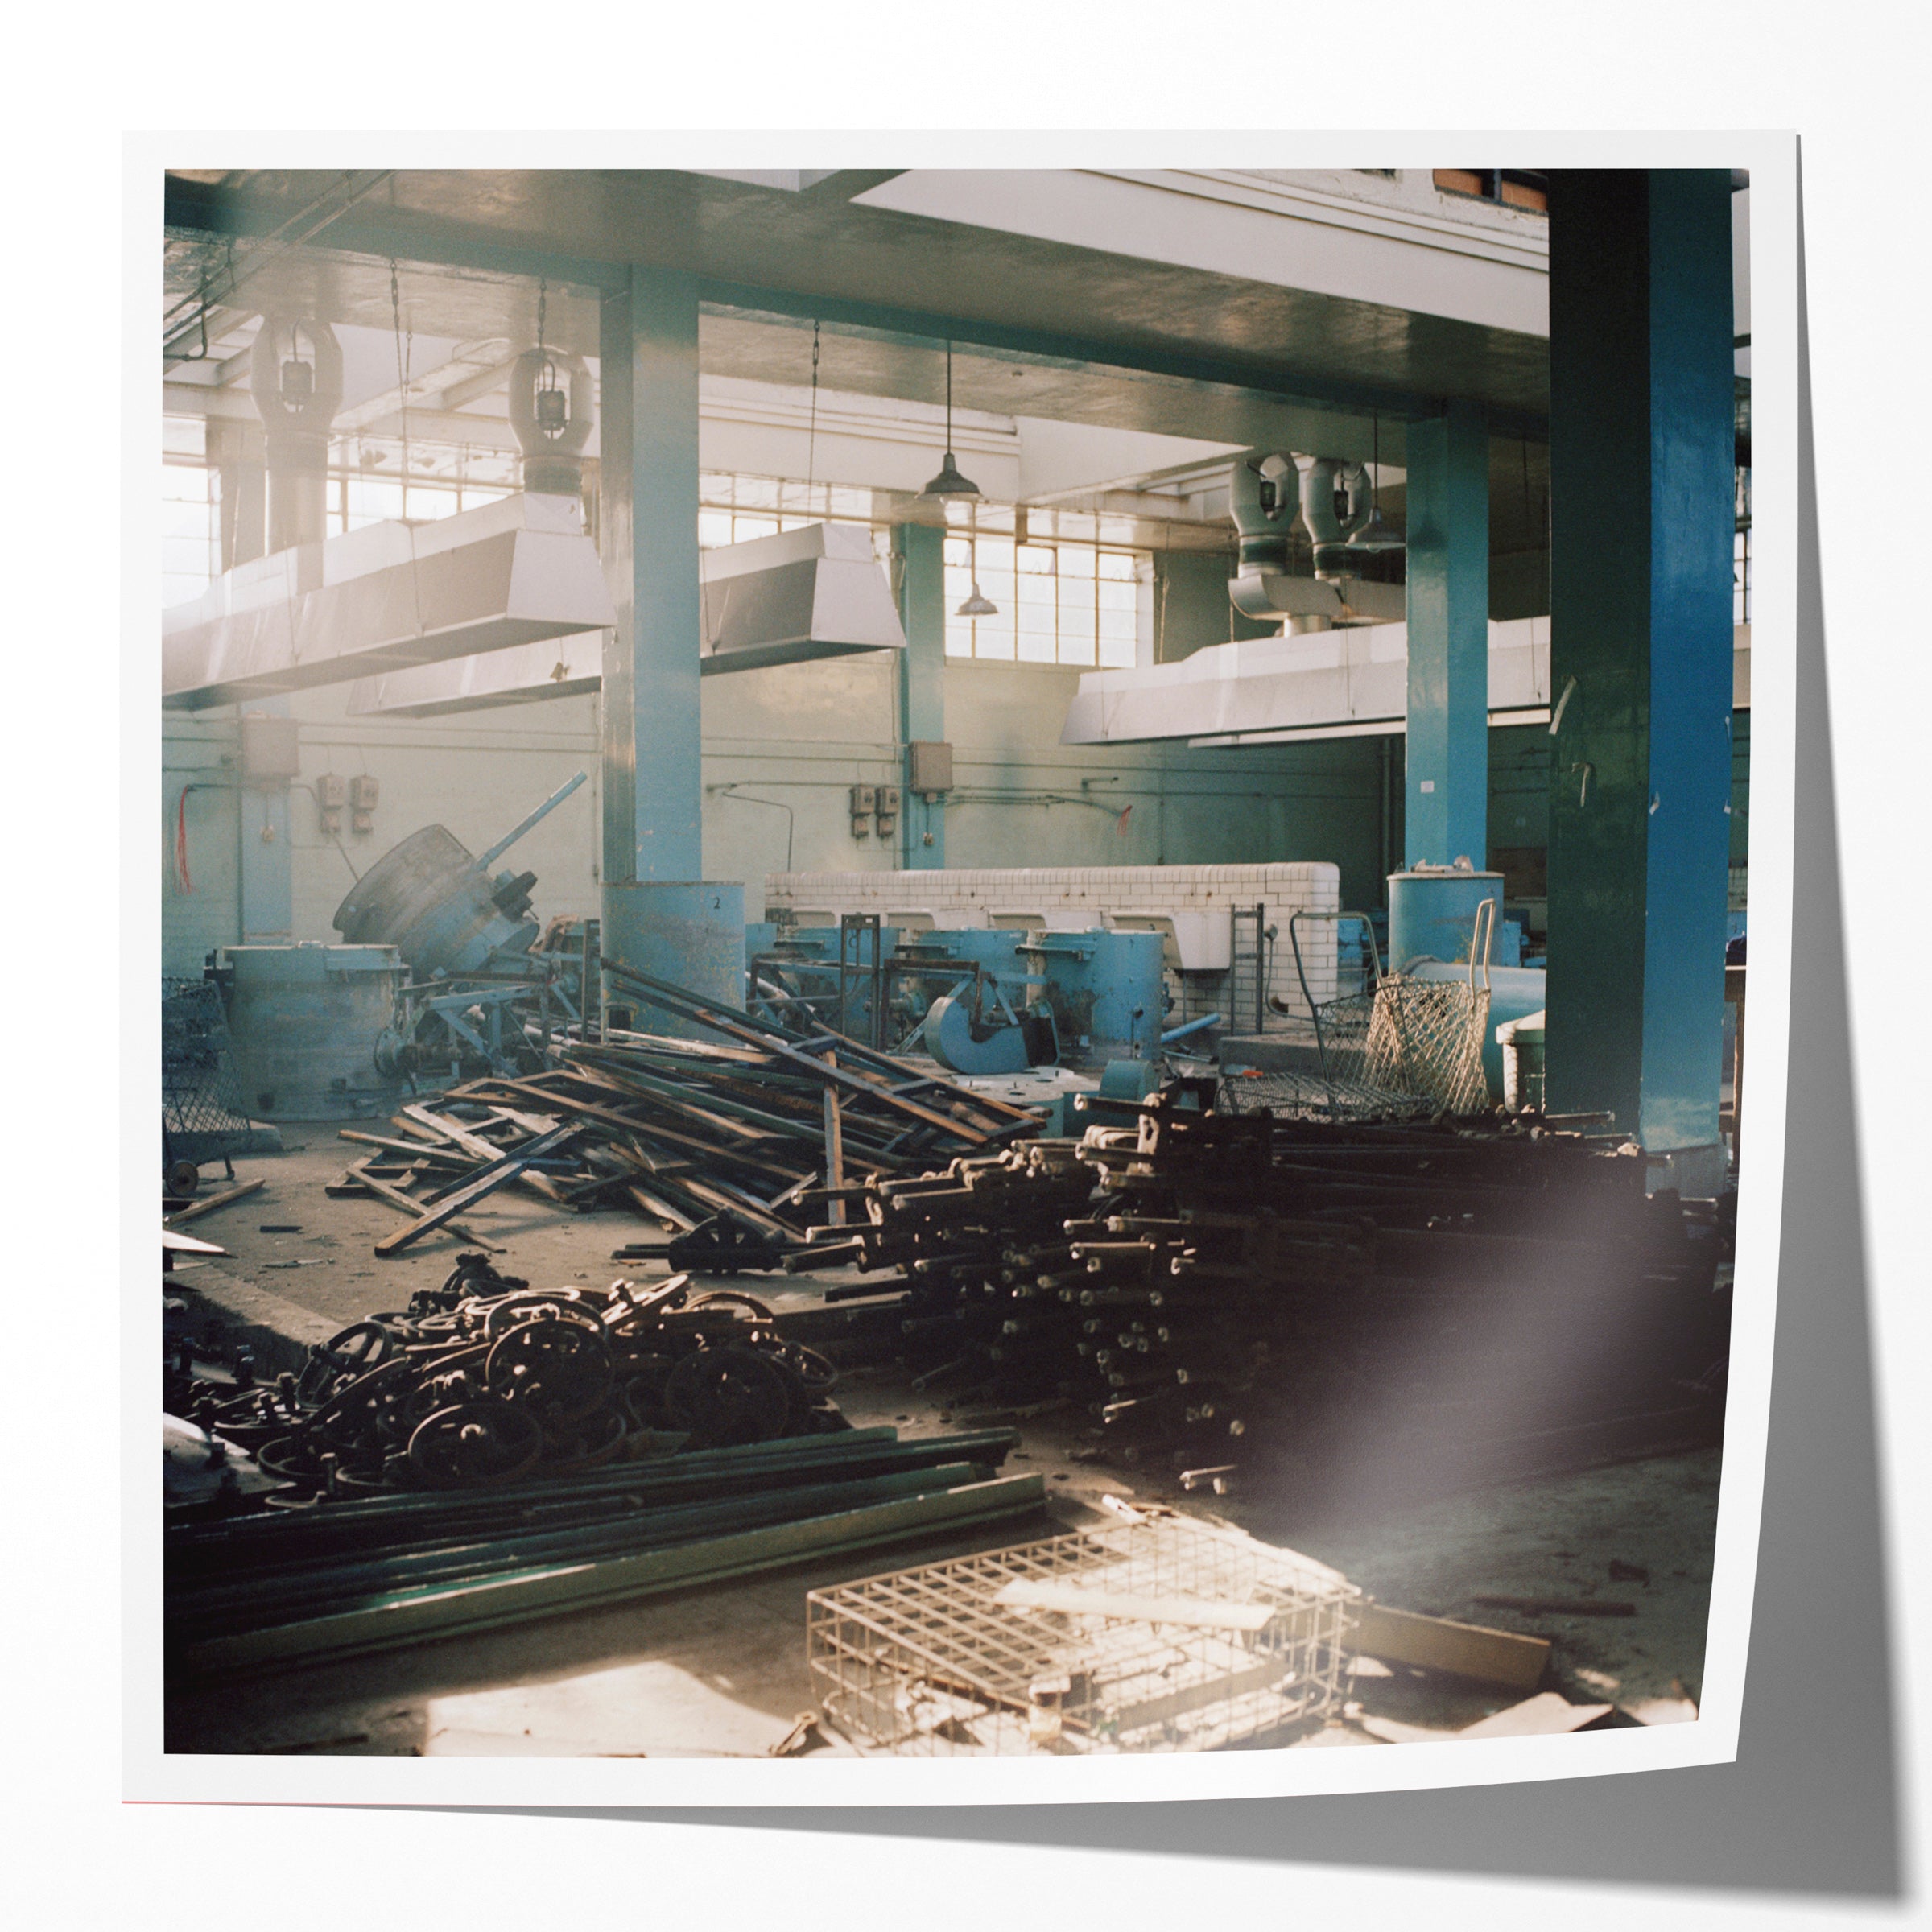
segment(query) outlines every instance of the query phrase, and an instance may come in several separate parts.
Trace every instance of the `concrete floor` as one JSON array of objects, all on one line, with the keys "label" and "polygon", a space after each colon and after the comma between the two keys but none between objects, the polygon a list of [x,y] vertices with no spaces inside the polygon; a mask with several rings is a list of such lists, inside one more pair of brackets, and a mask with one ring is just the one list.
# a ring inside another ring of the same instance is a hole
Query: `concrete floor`
[{"label": "concrete floor", "polygon": [[[170,1686],[167,1748],[189,1752],[539,1755],[763,1755],[815,1701],[804,1663],[804,1594],[809,1590],[1096,1522],[1104,1494],[1219,1514],[1265,1540],[1307,1550],[1389,1604],[1551,1638],[1550,1685],[1575,1703],[1612,1703],[1639,1722],[1692,1717],[1702,1677],[1719,1476],[1718,1452],[1702,1451],[1517,1483],[1333,1522],[1308,1521],[1261,1484],[1226,1500],[1183,1494],[1168,1472],[1094,1463],[1088,1417],[1071,1409],[1019,1422],[1023,1443],[1008,1470],[1042,1473],[1051,1501],[1034,1517],[489,1634],[220,1685]],[[321,1126],[288,1130],[283,1156],[237,1162],[238,1179],[265,1179],[262,1192],[192,1223],[190,1230],[231,1250],[177,1274],[178,1290],[193,1302],[303,1344],[442,1282],[464,1244],[440,1233],[393,1260],[375,1258],[372,1247],[400,1218],[382,1203],[324,1194],[356,1151]],[[654,1272],[611,1261],[612,1249],[658,1232],[615,1210],[573,1215],[514,1191],[493,1197],[469,1217],[478,1232],[508,1249],[496,1265],[543,1287]],[[1496,1711],[1514,1697],[1368,1666],[1351,1686],[1351,1717],[1307,1742],[1371,1744],[1377,1716],[1443,1732]],[[842,1383],[836,1399],[856,1426],[890,1422],[911,1436],[964,1425],[888,1368],[860,1368]],[[1628,1618],[1526,1616],[1474,1603],[1480,1593],[1633,1602]],[[783,1306],[816,1307],[805,1278],[741,1278],[734,1285]],[[1612,1562],[1645,1574],[1612,1579]]]}]

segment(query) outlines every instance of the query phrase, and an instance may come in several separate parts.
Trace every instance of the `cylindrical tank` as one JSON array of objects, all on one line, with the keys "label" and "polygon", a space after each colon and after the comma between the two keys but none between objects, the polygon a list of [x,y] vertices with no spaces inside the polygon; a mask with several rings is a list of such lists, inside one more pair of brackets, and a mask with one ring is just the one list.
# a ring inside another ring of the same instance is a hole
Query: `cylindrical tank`
[{"label": "cylindrical tank", "polygon": [[[742,882],[605,881],[601,896],[601,949],[604,960],[674,985],[703,1001],[737,1010],[745,997],[745,927]],[[601,984],[606,1024],[620,1009],[642,1030],[677,1037],[715,1038],[706,1028],[650,1004],[647,993],[608,972]]]},{"label": "cylindrical tank", "polygon": [[210,974],[224,990],[236,1067],[245,1103],[251,1114],[270,1121],[348,1120],[394,1105],[398,1084],[379,1072],[374,1058],[377,1039],[390,1025],[405,969],[394,946],[327,945],[312,942],[288,946],[233,946],[217,950]]},{"label": "cylindrical tank", "polygon": [[1406,972],[1415,960],[1430,959],[1450,964],[1468,960],[1478,906],[1485,898],[1494,901],[1500,932],[1505,877],[1500,873],[1454,867],[1419,865],[1389,877],[1389,968],[1394,972]]},{"label": "cylindrical tank", "polygon": [[1496,1038],[1502,1053],[1504,1070],[1503,1102],[1513,1113],[1528,1107],[1541,1110],[1545,1102],[1545,1013],[1540,1009],[1517,1020],[1505,1022],[1495,1028]]},{"label": "cylindrical tank", "polygon": [[502,874],[493,878],[477,869],[477,859],[445,827],[436,824],[411,835],[365,873],[337,908],[332,923],[352,945],[387,942],[420,977],[440,969],[453,975],[481,971],[493,953],[534,941],[538,928],[526,917],[533,875]]}]

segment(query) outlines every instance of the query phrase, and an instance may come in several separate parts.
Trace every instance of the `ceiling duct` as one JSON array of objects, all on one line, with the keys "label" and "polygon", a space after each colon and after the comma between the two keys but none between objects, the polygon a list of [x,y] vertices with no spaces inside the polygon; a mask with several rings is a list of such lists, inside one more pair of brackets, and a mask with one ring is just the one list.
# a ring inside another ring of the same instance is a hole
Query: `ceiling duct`
[{"label": "ceiling duct", "polygon": [[583,488],[583,455],[593,423],[592,378],[584,357],[539,345],[520,356],[512,367],[508,386],[508,416],[523,456],[522,477],[526,491],[579,496]]},{"label": "ceiling duct", "polygon": [[265,698],[563,637],[617,622],[602,567],[576,497],[524,493],[421,526],[386,522],[240,566],[217,580],[203,596],[163,613],[163,705],[189,711]]},{"label": "ceiling duct", "polygon": [[349,696],[349,714],[431,717],[598,693],[601,690],[605,633],[592,630],[442,663],[426,665],[358,680]]},{"label": "ceiling duct", "polygon": [[250,349],[250,390],[264,427],[264,452],[268,485],[268,550],[276,551],[323,540],[326,534],[328,455],[330,430],[344,394],[343,357],[338,339],[328,324],[264,316]]},{"label": "ceiling duct", "polygon": [[[701,552],[704,624],[700,670],[711,675],[877,650],[905,648],[905,637],[885,574],[874,557],[869,530],[857,526],[818,524]],[[350,696],[351,714],[427,717],[580,695],[601,688],[602,634],[592,631],[473,658],[419,666],[362,679]]]},{"label": "ceiling duct", "polygon": [[905,648],[906,637],[885,575],[874,555],[871,532],[863,526],[821,523],[703,552],[703,640],[700,669],[705,675],[875,650]]},{"label": "ceiling duct", "polygon": [[[1297,633],[1341,624],[1400,621],[1406,611],[1403,587],[1367,581],[1355,575],[1348,539],[1368,522],[1372,508],[1366,470],[1327,458],[1298,458],[1275,452],[1254,464],[1237,461],[1230,471],[1230,510],[1238,535],[1237,572],[1229,583],[1230,601],[1244,615],[1262,622],[1286,622]],[[1313,577],[1291,573],[1289,568],[1290,533],[1298,515],[1313,543],[1318,573]]]}]

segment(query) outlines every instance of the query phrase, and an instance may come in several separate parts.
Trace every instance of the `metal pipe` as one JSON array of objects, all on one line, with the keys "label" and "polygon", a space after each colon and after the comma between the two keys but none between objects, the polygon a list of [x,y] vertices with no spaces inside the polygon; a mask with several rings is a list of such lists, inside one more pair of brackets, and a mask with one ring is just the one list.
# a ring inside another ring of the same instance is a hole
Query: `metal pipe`
[{"label": "metal pipe", "polygon": [[1161,1035],[1160,1044],[1164,1047],[1182,1040],[1195,1034],[1223,1023],[1224,1015],[1216,1012],[1185,1024]]},{"label": "metal pipe", "polygon": [[485,871],[493,861],[587,781],[588,773],[580,770],[515,827],[512,831],[478,857],[475,862],[476,870]]}]

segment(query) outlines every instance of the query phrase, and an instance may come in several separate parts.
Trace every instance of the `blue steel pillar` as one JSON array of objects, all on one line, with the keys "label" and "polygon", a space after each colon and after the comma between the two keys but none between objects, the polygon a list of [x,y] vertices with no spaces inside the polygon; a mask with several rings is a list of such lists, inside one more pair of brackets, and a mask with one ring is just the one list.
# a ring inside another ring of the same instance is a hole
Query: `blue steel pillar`
[{"label": "blue steel pillar", "polygon": [[1407,695],[1404,857],[1407,865],[1449,865],[1464,856],[1477,871],[1486,867],[1488,737],[1488,644],[1489,529],[1487,427],[1481,411],[1473,405],[1451,402],[1441,416],[1410,422],[1406,431],[1406,587]]},{"label": "blue steel pillar", "polygon": [[[736,1007],[743,1005],[744,886],[702,881],[700,559],[698,544],[698,295],[695,276],[634,266],[628,291],[605,297],[601,316],[601,528],[602,550],[619,622],[606,638],[602,692],[602,949],[609,957]],[[648,1023],[657,1030],[678,1030],[666,1015],[654,1014]],[[606,981],[607,999],[624,1001],[623,989]]]},{"label": "blue steel pillar", "polygon": [[1687,1191],[1710,1192],[1723,1172],[1719,1133],[1731,766],[1734,422],[1730,191],[1724,171],[1562,171],[1551,176],[1551,688],[1560,705],[1551,762],[1546,1100],[1552,1112],[1609,1111]]},{"label": "blue steel pillar", "polygon": [[[903,524],[894,528],[894,545],[900,559],[900,614],[907,646],[900,655],[900,712],[905,741],[944,740],[945,598],[943,529]],[[901,820],[902,864],[909,869],[942,869],[945,866],[945,800],[942,795],[929,803],[910,790],[910,758],[906,755]]]}]

